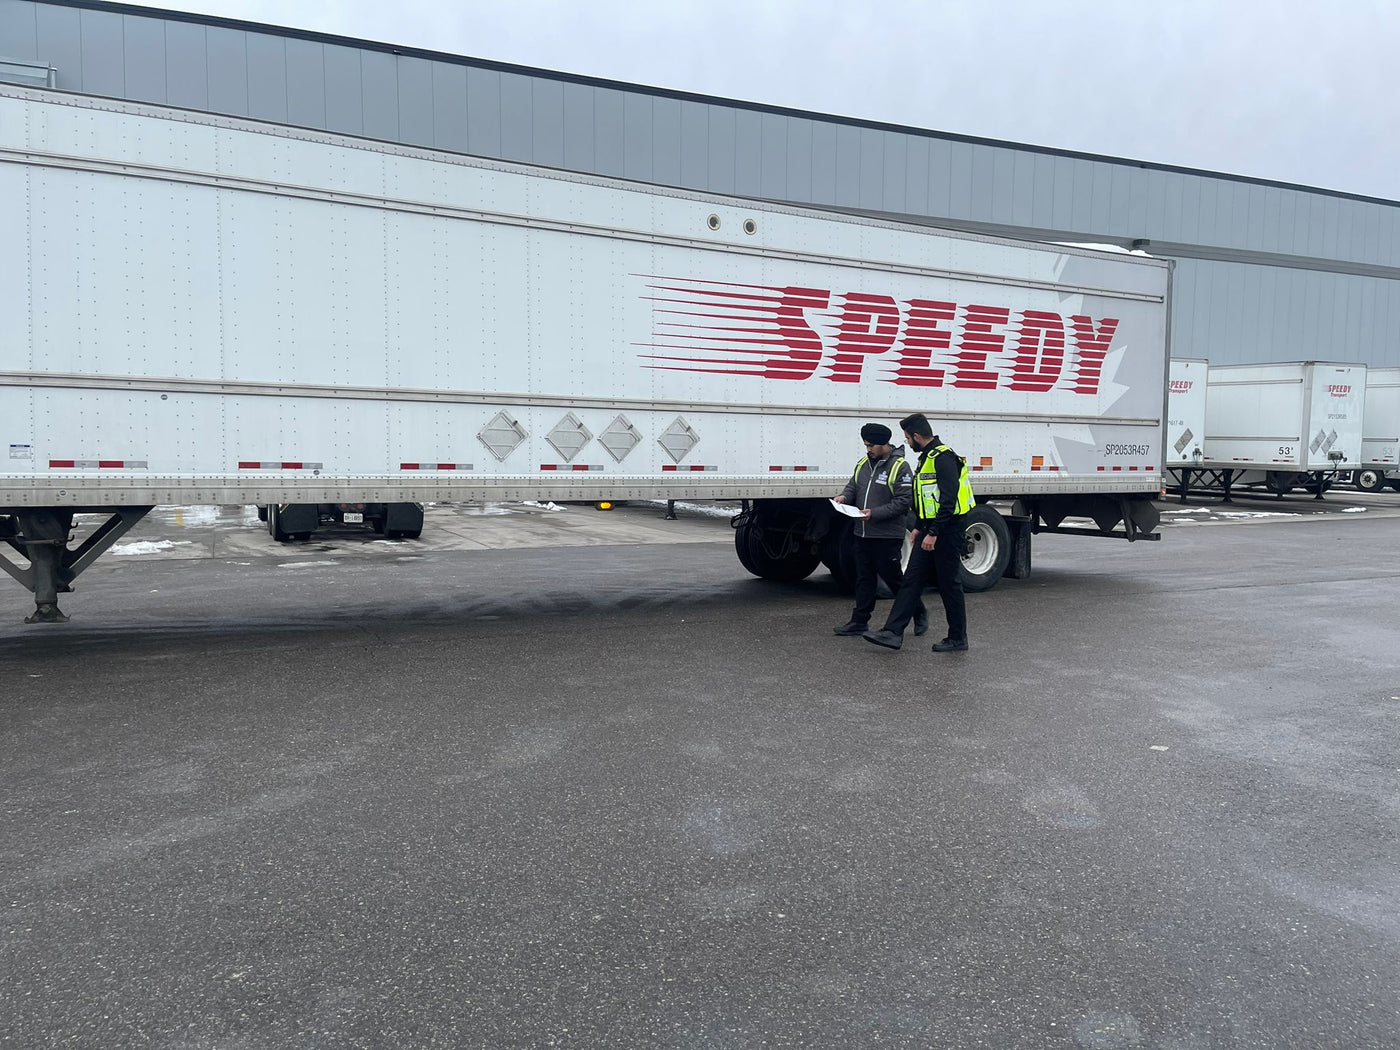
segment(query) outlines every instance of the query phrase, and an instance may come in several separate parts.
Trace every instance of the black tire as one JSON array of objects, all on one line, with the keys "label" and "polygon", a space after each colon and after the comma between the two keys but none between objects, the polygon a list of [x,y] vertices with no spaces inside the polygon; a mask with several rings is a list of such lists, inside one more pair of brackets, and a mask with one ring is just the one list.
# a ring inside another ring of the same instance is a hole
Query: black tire
[{"label": "black tire", "polygon": [[1289,472],[1270,471],[1266,473],[1265,482],[1266,489],[1280,498],[1292,492],[1295,487],[1297,474]]},{"label": "black tire", "polygon": [[268,507],[265,505],[257,505],[256,509],[259,520],[264,523],[268,521]]},{"label": "black tire", "polygon": [[1355,472],[1354,477],[1354,485],[1357,490],[1371,493],[1383,491],[1387,486],[1384,474],[1381,470],[1370,468],[1364,468]]},{"label": "black tire", "polygon": [[855,588],[856,567],[855,562],[855,547],[856,539],[849,519],[841,518],[831,528],[824,544],[822,554],[822,562],[832,574],[838,590],[844,593],[852,593]]},{"label": "black tire", "polygon": [[985,591],[996,585],[1006,571],[1011,555],[1011,532],[999,512],[986,504],[974,507],[966,516],[964,529],[965,551],[962,561],[964,591],[975,593]]},{"label": "black tire", "polygon": [[737,526],[734,531],[734,538],[736,555],[746,571],[755,576],[761,576],[749,556],[749,537],[750,525],[746,522]]},{"label": "black tire", "polygon": [[276,542],[288,544],[294,537],[282,529],[280,522],[280,511],[278,505],[268,505],[267,521],[269,533]]},{"label": "black tire", "polygon": [[[821,563],[820,553],[816,551],[798,551],[784,558],[773,558],[764,547],[762,527],[751,525],[738,530],[747,540],[747,563],[741,555],[741,561],[755,575],[761,578],[786,583],[795,583],[807,578]],[[736,533],[736,550],[740,537]]]}]

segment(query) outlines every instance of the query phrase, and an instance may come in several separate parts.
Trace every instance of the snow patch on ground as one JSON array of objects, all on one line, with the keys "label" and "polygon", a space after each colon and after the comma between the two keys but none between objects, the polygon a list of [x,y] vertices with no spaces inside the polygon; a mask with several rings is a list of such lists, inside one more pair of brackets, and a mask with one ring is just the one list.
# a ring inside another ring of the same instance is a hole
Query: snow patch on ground
[{"label": "snow patch on ground", "polygon": [[[678,512],[683,511],[690,514],[729,519],[739,512],[740,508],[736,506],[728,506],[704,504],[699,504],[677,501],[675,505]],[[647,500],[646,503],[663,507],[667,506],[667,500]]]},{"label": "snow patch on ground", "polygon": [[334,560],[326,560],[322,561],[312,561],[296,563],[281,563],[278,567],[284,569],[299,569],[311,567],[318,567],[333,566],[339,563]]},{"label": "snow patch on ground", "polygon": [[1342,508],[1341,513],[1362,513],[1366,511],[1366,507],[1356,506],[1358,507],[1350,507]]},{"label": "snow patch on ground", "polygon": [[162,508],[171,510],[180,515],[184,525],[189,526],[215,526],[218,522],[221,507],[216,506],[194,505],[193,506]]},{"label": "snow patch on ground", "polygon": [[561,511],[565,509],[551,501],[546,503],[541,503],[537,501],[521,501],[520,506],[534,507],[548,511]]},{"label": "snow patch on ground", "polygon": [[178,541],[161,540],[157,541],[135,541],[123,544],[116,544],[111,548],[110,553],[119,556],[128,556],[153,554],[168,550],[180,545],[189,545],[192,541]]}]

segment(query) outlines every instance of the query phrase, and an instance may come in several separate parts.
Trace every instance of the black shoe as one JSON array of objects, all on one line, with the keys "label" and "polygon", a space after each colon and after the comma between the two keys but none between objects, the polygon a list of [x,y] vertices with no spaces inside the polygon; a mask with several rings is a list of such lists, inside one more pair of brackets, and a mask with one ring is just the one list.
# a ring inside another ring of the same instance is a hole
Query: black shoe
[{"label": "black shoe", "polygon": [[887,630],[867,631],[863,634],[864,640],[883,647],[896,650],[901,649],[903,638],[902,634],[896,634]]},{"label": "black shoe", "polygon": [[850,621],[840,626],[833,628],[833,634],[840,636],[849,636],[862,635],[868,630],[868,623],[858,623],[854,621]]},{"label": "black shoe", "polygon": [[932,651],[937,652],[944,652],[967,651],[969,647],[966,639],[956,640],[946,637],[944,639],[932,645]]},{"label": "black shoe", "polygon": [[927,610],[925,609],[915,613],[913,620],[914,635],[917,637],[925,635],[929,628],[929,618]]}]

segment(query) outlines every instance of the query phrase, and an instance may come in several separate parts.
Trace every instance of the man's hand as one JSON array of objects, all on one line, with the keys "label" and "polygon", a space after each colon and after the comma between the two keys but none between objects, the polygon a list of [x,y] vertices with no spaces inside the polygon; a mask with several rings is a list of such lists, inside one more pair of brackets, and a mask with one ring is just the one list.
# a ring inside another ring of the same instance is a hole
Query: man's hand
[{"label": "man's hand", "polygon": [[872,515],[871,509],[867,508],[862,511],[862,515],[865,520],[870,520]]},{"label": "man's hand", "polygon": [[838,504],[845,504],[844,495],[839,495],[832,498],[832,502]]},{"label": "man's hand", "polygon": [[933,533],[926,534],[921,544],[921,548],[927,552],[932,552],[935,548],[937,538]]}]

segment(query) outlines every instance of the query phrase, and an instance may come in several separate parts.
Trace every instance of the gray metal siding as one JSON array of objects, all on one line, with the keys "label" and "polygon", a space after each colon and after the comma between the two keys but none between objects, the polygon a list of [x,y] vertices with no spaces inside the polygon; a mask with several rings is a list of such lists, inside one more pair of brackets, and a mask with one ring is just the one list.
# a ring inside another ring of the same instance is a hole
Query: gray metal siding
[{"label": "gray metal siding", "polygon": [[248,59],[246,35],[242,31],[212,26],[206,33],[206,45],[208,105],[212,111],[248,117],[250,111],[250,96],[248,82]]},{"label": "gray metal siding", "polygon": [[264,35],[244,33],[244,44],[246,51],[246,79],[248,99],[248,116],[283,123],[288,120],[288,85],[286,75],[286,48],[284,39]]},{"label": "gray metal siding", "polygon": [[[562,86],[563,96],[563,129],[564,143],[563,166],[573,171],[594,172],[595,145],[593,99],[593,89],[580,85],[567,83]],[[678,166],[674,172],[678,179]]]},{"label": "gray metal siding", "polygon": [[[360,93],[363,133],[368,136],[394,141],[399,139],[399,111],[397,65],[395,57],[387,54],[365,51],[360,53]],[[463,70],[462,106],[466,99],[465,74]],[[466,121],[465,113],[462,118],[464,137]]]},{"label": "gray metal siding", "polygon": [[207,32],[205,27],[188,23],[169,22],[165,27],[166,69],[166,92],[168,104],[190,109],[205,110],[209,108],[207,48]]},{"label": "gray metal siding", "polygon": [[[399,140],[410,144],[430,147],[434,145],[435,125],[433,103],[433,63],[413,57],[399,56],[396,61],[396,90],[398,105]],[[529,133],[529,124],[527,120],[523,126],[525,134]],[[522,126],[518,123],[512,126],[519,130]]]},{"label": "gray metal siding", "polygon": [[[1023,234],[1123,243],[1139,238],[1242,259],[1179,259],[1173,324],[1176,353],[1223,363],[1328,357],[1399,367],[1400,280],[1327,270],[1331,266],[1400,268],[1400,207],[1297,189],[894,130],[661,95],[330,42],[142,14],[70,8],[55,0],[0,0],[0,56],[56,66],[58,88],[142,100],[702,190],[904,215],[912,219],[990,224]],[[1279,265],[1256,265],[1263,252]]]},{"label": "gray metal siding", "polygon": [[363,134],[366,115],[362,94],[361,52],[350,48],[326,46],[323,56],[323,83],[326,129],[342,133],[358,135]]},{"label": "gray metal siding", "polygon": [[[93,94],[125,97],[125,55],[124,49],[123,16],[108,12],[81,10],[79,25],[80,67],[74,71],[78,90]],[[63,88],[67,86],[64,76],[60,71],[56,86]]]},{"label": "gray metal siding", "polygon": [[594,173],[619,177],[625,174],[626,137],[625,124],[625,96],[619,91],[594,89],[593,125],[595,144]]},{"label": "gray metal siding", "polygon": [[1173,351],[1177,356],[1204,358],[1218,364],[1320,359],[1359,361],[1378,367],[1400,367],[1400,282],[1380,278],[1185,258],[1177,262],[1174,282]]},{"label": "gray metal siding", "polygon": [[[27,8],[34,10],[36,50],[32,56],[17,56],[38,60],[39,55],[58,70],[60,84],[65,78],[81,80],[81,49],[80,12],[74,9],[32,4],[16,4],[17,9]],[[0,21],[0,52],[4,52],[8,45],[4,43],[9,37],[5,24]],[[9,8],[4,2],[0,2],[0,19]],[[22,33],[17,39],[25,39]]]},{"label": "gray metal siding", "polygon": [[151,19],[122,16],[122,29],[124,96],[135,100],[163,104],[167,102],[166,85],[166,23]]},{"label": "gray metal siding", "polygon": [[11,0],[0,5],[0,57],[30,62],[38,61],[38,54],[36,4],[30,0]]},{"label": "gray metal siding", "polygon": [[502,154],[500,74],[494,71],[468,67],[467,74],[468,129],[468,152],[481,156],[499,158]]}]

